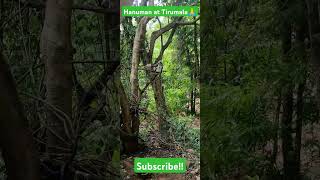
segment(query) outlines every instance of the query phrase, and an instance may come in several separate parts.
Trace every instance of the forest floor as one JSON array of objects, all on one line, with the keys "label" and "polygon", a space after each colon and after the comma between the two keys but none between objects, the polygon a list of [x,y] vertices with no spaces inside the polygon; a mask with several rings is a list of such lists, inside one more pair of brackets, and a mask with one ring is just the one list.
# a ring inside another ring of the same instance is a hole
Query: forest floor
[{"label": "forest floor", "polygon": [[[121,156],[121,167],[122,175],[123,179],[140,180],[186,180],[184,179],[191,180],[200,180],[200,154],[192,149],[185,149],[177,144],[174,148],[161,148],[160,143],[161,145],[161,140],[159,132],[153,129],[153,131],[149,131],[148,139],[146,142],[147,149],[143,151],[135,154],[125,155]],[[170,158],[177,158],[179,157],[187,159],[187,170],[185,174],[135,174],[133,171],[133,162],[134,158],[138,158],[139,157],[147,157]],[[200,128],[200,118],[195,118],[193,122],[190,126],[192,128]],[[142,124],[142,127],[147,125],[146,124]]]},{"label": "forest floor", "polygon": [[313,126],[308,125],[303,129],[302,142],[303,145],[301,153],[301,165],[303,174],[304,174],[312,180],[319,180],[320,178],[320,125],[318,124],[311,125]]},{"label": "forest floor", "polygon": [[[312,124],[314,125],[307,124],[303,129],[302,138],[301,159],[301,173],[306,176],[311,180],[319,180],[320,178],[320,125],[318,124]],[[278,145],[278,147],[277,164],[278,168],[282,168],[283,161],[283,157],[282,153],[281,140]]]}]

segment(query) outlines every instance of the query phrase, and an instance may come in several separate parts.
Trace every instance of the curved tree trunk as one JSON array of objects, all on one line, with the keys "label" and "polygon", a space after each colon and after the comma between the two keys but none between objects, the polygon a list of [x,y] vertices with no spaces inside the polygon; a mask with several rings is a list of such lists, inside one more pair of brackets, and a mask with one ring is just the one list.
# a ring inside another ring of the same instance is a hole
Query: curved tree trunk
[{"label": "curved tree trunk", "polygon": [[135,35],[133,49],[131,63],[132,64],[131,69],[130,79],[131,87],[131,94],[133,102],[139,102],[140,96],[139,86],[138,73],[138,69],[140,62],[141,54],[143,46],[145,40],[146,32],[146,28],[147,24],[150,19],[149,17],[143,17],[140,21]]},{"label": "curved tree trunk", "polygon": [[2,54],[0,54],[0,112],[1,116],[0,125],[0,145],[2,149],[5,162],[8,173],[8,180],[39,180],[39,158],[32,141],[32,135],[28,128],[28,124],[26,119],[23,113],[22,106],[19,100],[15,84],[13,78]]},{"label": "curved tree trunk", "polygon": [[121,106],[122,124],[120,135],[121,140],[123,148],[123,152],[128,152],[126,153],[134,152],[138,150],[138,140],[139,128],[140,124],[138,110],[139,110],[140,96],[140,92],[138,74],[138,69],[140,61],[142,49],[145,40],[146,30],[146,26],[150,19],[149,17],[143,17],[140,21],[137,28],[133,44],[133,49],[131,61],[132,64],[130,78],[130,83],[131,87],[130,96],[127,95],[120,80],[116,83],[120,101]]},{"label": "curved tree trunk", "polygon": [[[166,103],[163,85],[162,82],[162,72],[156,72],[146,69],[145,71],[147,75],[148,79],[151,83],[151,84],[153,91],[158,116],[160,133],[163,139],[167,139],[167,133],[169,129],[169,124],[167,120],[169,115],[169,112]],[[144,64],[146,68],[148,64],[152,64],[152,62],[150,58],[148,58],[144,63]],[[162,61],[161,55],[159,59],[161,59]]]},{"label": "curved tree trunk", "polygon": [[138,67],[139,67],[142,50],[144,44],[146,33],[146,26],[150,19],[150,17],[143,17],[140,21],[135,35],[133,49],[131,62],[132,64],[130,77],[131,89],[131,111],[132,129],[131,133],[138,136],[140,123],[139,120],[139,116],[138,112],[140,100],[140,90],[139,86]]}]

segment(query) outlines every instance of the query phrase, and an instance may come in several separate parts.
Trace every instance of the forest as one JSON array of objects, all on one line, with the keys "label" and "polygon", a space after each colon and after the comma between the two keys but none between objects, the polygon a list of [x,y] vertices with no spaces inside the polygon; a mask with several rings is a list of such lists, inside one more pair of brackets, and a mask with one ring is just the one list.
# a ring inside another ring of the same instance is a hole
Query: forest
[{"label": "forest", "polygon": [[[2,157],[0,163],[0,179],[27,180],[50,179],[54,180],[93,179],[200,179],[200,164],[201,168],[201,179],[234,180],[320,180],[320,126],[319,122],[320,96],[320,0],[207,0],[200,3],[195,1],[155,0],[121,1],[121,5],[200,5],[201,17],[119,17],[120,2],[115,0],[0,0],[0,144]],[[133,174],[133,159],[137,157],[183,157],[187,159],[187,170],[185,174]]]},{"label": "forest", "polygon": [[[136,109],[135,114],[128,112],[128,118],[122,119],[130,122],[123,122],[122,129],[126,132],[120,136],[125,135],[125,133],[138,134],[138,145],[128,144],[124,146],[125,150],[130,151],[129,156],[124,156],[122,160],[123,170],[130,174],[126,178],[133,179],[132,161],[134,157],[184,157],[188,159],[189,167],[187,174],[171,175],[156,175],[155,179],[194,179],[199,176],[200,164],[199,160],[200,152],[200,121],[199,117],[200,109],[199,89],[200,63],[199,53],[200,49],[199,24],[199,17],[158,17],[154,18],[148,17],[132,18],[126,16],[122,22],[121,47],[121,62],[122,68],[121,77],[124,87],[126,93],[131,95],[122,97],[128,97],[131,104]],[[139,141],[143,141],[144,147],[139,147]],[[139,178],[144,179],[151,175],[146,175]]]},{"label": "forest", "polygon": [[[148,5],[200,5],[193,0],[184,2],[144,0],[142,1],[94,0],[0,0],[0,146],[1,150],[0,167],[0,180],[62,180],[85,179],[95,180],[116,179],[200,179],[200,17],[120,17],[120,5]],[[188,168],[185,174],[152,175],[148,174],[134,174],[132,166],[134,157],[187,157]]]},{"label": "forest", "polygon": [[320,53],[320,1],[311,0],[214,0],[201,2],[201,75],[201,179],[256,180],[262,179],[297,180],[307,179],[314,180],[320,179],[320,150],[319,119],[320,97]]}]

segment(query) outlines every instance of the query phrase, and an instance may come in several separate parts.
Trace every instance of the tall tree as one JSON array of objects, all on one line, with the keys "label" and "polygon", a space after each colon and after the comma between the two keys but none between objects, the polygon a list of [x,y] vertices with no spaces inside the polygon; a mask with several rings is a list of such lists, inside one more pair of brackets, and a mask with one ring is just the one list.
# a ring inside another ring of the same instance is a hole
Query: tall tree
[{"label": "tall tree", "polygon": [[[177,25],[176,22],[173,22],[168,25],[152,33],[150,42],[150,46],[149,50],[148,55],[144,62],[145,67],[152,67],[151,69],[149,68],[146,69],[146,73],[151,83],[154,95],[157,111],[159,123],[159,127],[160,133],[163,139],[167,140],[167,133],[169,129],[169,123],[167,122],[169,113],[166,102],[162,80],[163,62],[163,56],[165,51],[169,46],[172,42],[174,34],[175,34]],[[156,40],[166,32],[172,30],[167,40],[164,44],[161,44],[160,52],[154,63],[153,61],[153,56],[155,44]]]},{"label": "tall tree", "polygon": [[[146,73],[151,83],[154,94],[154,97],[156,105],[158,115],[159,119],[159,127],[161,135],[164,139],[167,139],[167,133],[169,129],[169,122],[167,121],[170,114],[168,110],[165,97],[164,88],[162,82],[162,76],[163,64],[162,62],[164,53],[171,43],[172,43],[174,34],[175,34],[176,30],[179,26],[190,25],[194,25],[200,19],[198,18],[188,22],[182,21],[182,17],[177,19],[156,31],[152,32],[150,41],[149,46],[149,51],[146,58],[144,62],[145,67],[150,67],[146,69]],[[166,32],[170,32],[170,33],[165,43],[161,42],[160,52],[158,56],[156,57],[153,63],[153,56],[155,45],[156,40],[160,37]]]},{"label": "tall tree", "polygon": [[[106,74],[107,78],[106,85],[106,104],[105,108],[108,113],[104,125],[110,125],[113,127],[109,133],[112,134],[112,139],[114,139],[113,145],[113,149],[107,151],[112,152],[109,157],[114,157],[118,155],[116,152],[119,152],[119,133],[118,133],[120,125],[121,118],[120,117],[120,95],[117,87],[120,82],[121,84],[120,73],[120,67],[119,69],[120,63],[120,17],[118,14],[114,14],[110,15],[106,14],[104,16],[104,26],[106,45]],[[110,7],[120,12],[120,4],[118,0],[113,0]],[[118,170],[119,168],[117,164],[113,164],[115,170]],[[119,163],[118,161],[113,163]],[[112,176],[111,178],[117,178]],[[121,157],[116,157],[119,159]],[[120,174],[119,172],[115,174]]]},{"label": "tall tree", "polygon": [[[292,81],[286,78],[283,80],[284,86],[282,93],[283,101],[283,113],[281,125],[281,134],[282,142],[283,156],[284,178],[286,180],[294,180],[295,176],[294,169],[295,171],[294,152],[293,139],[292,135],[293,131],[292,132],[293,121],[292,117],[293,111],[293,86]],[[292,31],[291,26],[291,22],[286,19],[287,16],[286,11],[290,6],[285,2],[281,0],[279,7],[280,7],[281,15],[280,19],[281,23],[280,28],[281,41],[282,45],[282,55],[283,55],[282,59],[284,64],[288,67],[292,61],[289,54],[292,47],[291,44],[291,37]]]},{"label": "tall tree", "polygon": [[71,146],[69,142],[72,140],[73,135],[72,130],[72,64],[71,66],[72,59],[71,26],[72,0],[46,0],[45,20],[42,32],[41,43],[41,48],[42,58],[46,66],[46,96],[49,107],[47,113],[48,140],[47,151],[50,156],[55,155],[63,159],[67,158],[66,154],[70,153]]},{"label": "tall tree", "polygon": [[28,128],[28,124],[23,112],[21,103],[18,98],[18,95],[15,84],[8,65],[3,55],[0,53],[0,112],[1,116],[0,125],[0,146],[2,150],[2,154],[5,162],[8,173],[8,180],[39,180],[39,158],[33,143],[31,131]]},{"label": "tall tree", "polygon": [[135,33],[133,44],[133,50],[131,58],[130,84],[130,95],[128,96],[125,91],[122,83],[119,81],[116,83],[120,98],[122,121],[121,131],[120,135],[123,146],[125,152],[133,152],[139,149],[138,144],[138,138],[140,122],[139,117],[139,105],[141,100],[139,82],[138,70],[140,62],[141,55],[143,51],[143,49],[146,33],[146,27],[151,17],[144,17],[139,20],[137,29]]},{"label": "tall tree", "polygon": [[[122,95],[120,99],[121,103],[123,121],[123,125],[122,129],[128,133],[137,136],[139,132],[140,121],[139,120],[139,105],[141,101],[141,95],[146,92],[149,85],[151,85],[154,93],[154,97],[156,105],[159,120],[160,130],[161,134],[165,137],[167,136],[168,126],[169,128],[167,120],[169,115],[166,103],[161,74],[162,74],[163,63],[162,62],[163,56],[165,51],[172,42],[175,32],[177,27],[181,25],[192,25],[200,19],[197,19],[191,22],[185,22],[181,21],[182,17],[175,20],[164,27],[158,30],[151,33],[151,37],[148,48],[145,48],[146,34],[147,29],[146,28],[148,23],[150,19],[149,17],[142,17],[139,21],[135,35],[133,46],[133,50],[131,59],[130,84],[131,89],[131,94],[130,99],[126,96],[122,86],[119,88]],[[148,80],[147,85],[140,90],[139,83],[139,76],[138,76],[140,61],[142,58],[144,67]],[[165,43],[161,45],[160,53],[154,60],[153,55],[155,47],[156,40],[160,37],[166,32],[170,32],[169,36]],[[146,49],[150,49],[147,52]]]},{"label": "tall tree", "polygon": [[[194,22],[194,34],[193,38],[194,58],[194,64],[195,65],[191,66],[191,81],[196,80],[197,84],[198,83],[199,75],[199,68],[200,66],[198,48],[198,35],[197,26],[197,22]],[[194,114],[196,113],[196,105],[197,93],[197,89],[196,87],[192,87],[191,94],[191,113]]]},{"label": "tall tree", "polygon": [[146,35],[146,28],[148,23],[150,19],[150,17],[143,17],[139,22],[136,32],[133,45],[133,49],[131,63],[132,64],[131,69],[130,79],[131,87],[131,99],[133,107],[131,112],[132,116],[132,132],[135,134],[139,132],[139,124],[140,126],[138,112],[140,101],[140,89],[139,84],[138,69],[140,62],[141,55],[143,52],[144,43]]},{"label": "tall tree", "polygon": [[319,14],[320,10],[319,8],[320,2],[316,0],[305,0],[307,8],[307,14],[309,33],[311,45],[311,49],[310,62],[312,64],[313,76],[316,87],[316,98],[318,106],[318,109],[320,109],[320,18]]},{"label": "tall tree", "polygon": [[145,39],[146,33],[146,26],[150,19],[149,17],[143,17],[139,22],[136,32],[133,45],[133,49],[131,61],[131,71],[130,75],[131,91],[132,99],[136,102],[138,102],[140,98],[139,84],[138,73],[138,69],[140,62],[141,55],[143,51],[143,47]]},{"label": "tall tree", "polygon": [[[295,139],[295,176],[297,179],[301,179],[300,171],[301,161],[301,157],[302,133],[304,106],[304,94],[306,83],[307,73],[305,69],[301,75],[302,77],[302,82],[298,82],[296,106],[296,123],[295,134],[296,132]],[[296,22],[296,30],[295,51],[297,55],[298,59],[298,63],[302,65],[301,67],[306,67],[308,61],[307,60],[307,53],[306,49],[305,42],[304,42],[307,37],[307,26],[305,12],[305,4],[306,3],[302,2],[299,7],[300,7],[302,13],[300,14],[301,18],[296,18],[301,20]]]}]

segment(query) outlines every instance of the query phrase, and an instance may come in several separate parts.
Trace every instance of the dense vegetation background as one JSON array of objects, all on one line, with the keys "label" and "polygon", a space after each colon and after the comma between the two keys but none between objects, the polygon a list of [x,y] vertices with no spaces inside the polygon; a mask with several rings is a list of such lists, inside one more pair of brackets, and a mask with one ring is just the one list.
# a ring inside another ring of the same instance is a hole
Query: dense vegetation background
[{"label": "dense vegetation background", "polygon": [[[200,151],[200,121],[199,117],[200,109],[199,89],[200,63],[200,38],[199,34],[200,28],[200,17],[140,17],[134,18],[126,17],[122,19],[121,34],[121,77],[124,88],[124,92],[130,103],[131,111],[124,120],[129,122],[122,123],[122,129],[125,131],[122,136],[129,132],[138,136],[135,144],[140,144],[141,140],[145,147],[140,147],[136,145],[132,146],[133,141],[129,144],[124,146],[124,150],[130,152],[122,157],[122,169],[126,179],[139,178],[149,178],[150,175],[140,176],[134,175],[132,171],[133,157],[186,157],[188,160],[188,172],[184,175],[160,175],[153,177],[157,179],[195,179],[200,176],[200,165],[199,161]],[[155,5],[169,5],[174,4],[177,2],[164,2]],[[140,128],[135,128],[137,123]],[[197,5],[192,2],[189,4]]]},{"label": "dense vegetation background", "polygon": [[[199,178],[200,134],[199,104],[200,48],[200,17],[158,18],[129,18],[119,17],[120,2],[116,0],[107,1],[83,0],[32,0],[20,1],[12,0],[8,1],[2,0],[0,4],[0,35],[1,45],[0,68],[0,144],[2,152],[0,163],[0,179],[34,180],[41,179],[51,180],[92,179],[144,179],[149,176],[132,175],[132,158],[137,156],[148,157],[188,157],[188,171],[186,175],[157,177],[158,178],[191,179]],[[151,5],[155,3],[172,6],[177,1],[124,1],[121,5]],[[194,1],[182,3],[196,5]]]},{"label": "dense vegetation background", "polygon": [[201,164],[202,172],[201,177],[205,179],[284,179],[288,180],[301,179],[319,179],[319,115],[319,49],[319,1],[309,0],[304,1],[286,0],[280,1],[268,0],[250,1],[216,0],[201,2],[202,23],[201,30],[201,116],[202,123],[201,136]]},{"label": "dense vegetation background", "polygon": [[120,34],[119,1],[113,1],[90,1],[74,1],[69,0],[57,1],[1,1],[1,54],[1,91],[0,105],[1,113],[1,145],[3,159],[6,165],[1,160],[1,178],[34,180],[41,179],[73,179],[78,178],[101,179],[119,179],[119,153],[120,145],[118,129],[120,125],[120,108],[115,89],[114,82],[118,75],[120,60]]}]

